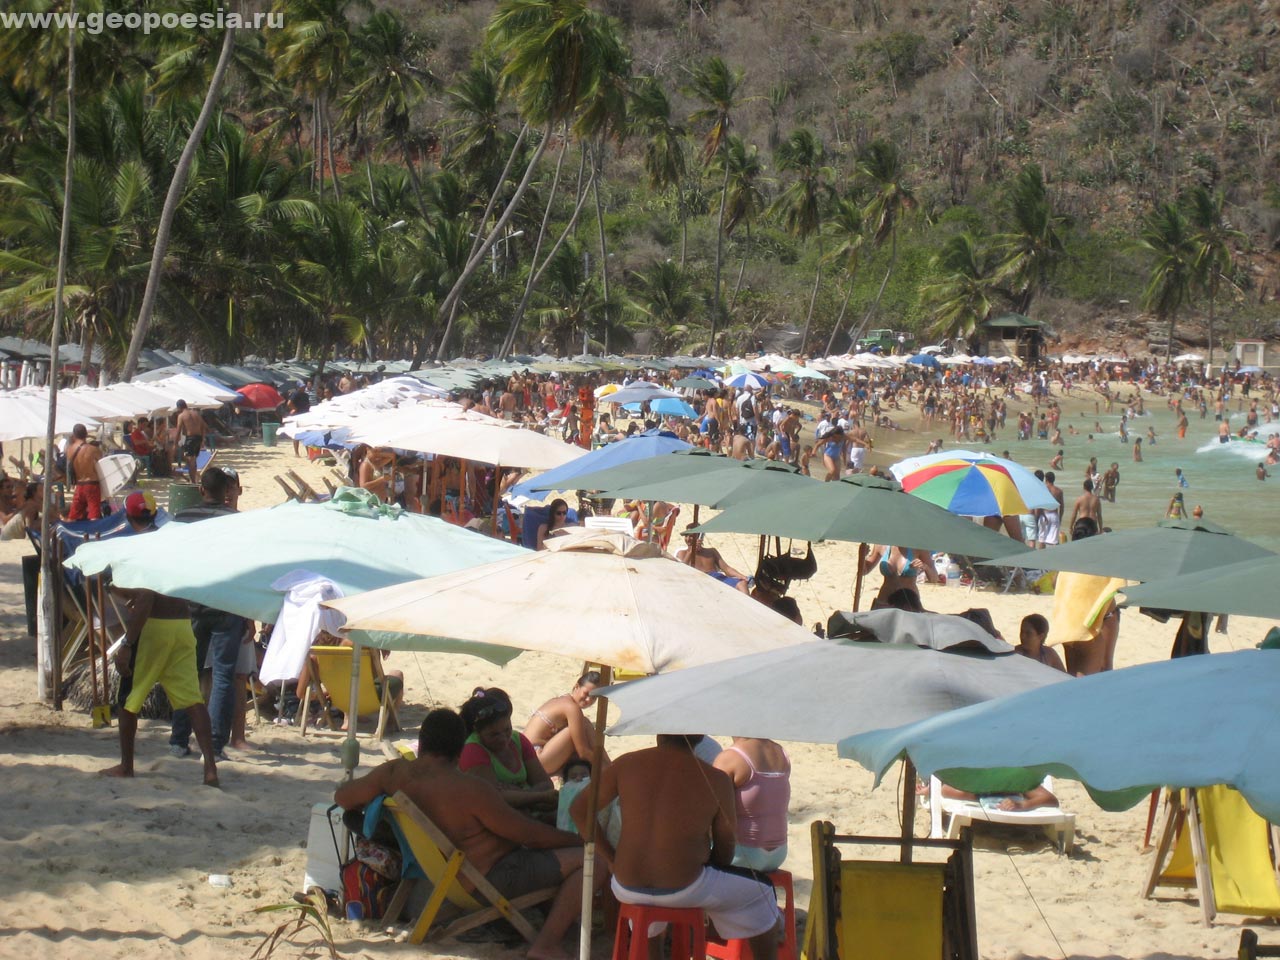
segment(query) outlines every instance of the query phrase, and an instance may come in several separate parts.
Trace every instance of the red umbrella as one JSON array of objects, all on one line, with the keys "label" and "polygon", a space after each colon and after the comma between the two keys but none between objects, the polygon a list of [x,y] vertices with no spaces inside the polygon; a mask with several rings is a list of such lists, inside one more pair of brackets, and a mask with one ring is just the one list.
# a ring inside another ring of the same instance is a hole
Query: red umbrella
[{"label": "red umbrella", "polygon": [[239,406],[251,410],[269,410],[274,409],[284,403],[284,400],[275,388],[265,383],[252,383],[236,390],[240,398]]}]

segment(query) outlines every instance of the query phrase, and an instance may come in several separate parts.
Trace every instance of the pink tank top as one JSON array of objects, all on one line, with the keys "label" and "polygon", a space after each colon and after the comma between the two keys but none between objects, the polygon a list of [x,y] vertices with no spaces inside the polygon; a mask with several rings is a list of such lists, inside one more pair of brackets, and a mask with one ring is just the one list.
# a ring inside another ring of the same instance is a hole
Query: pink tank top
[{"label": "pink tank top", "polygon": [[766,849],[773,849],[787,842],[787,815],[790,796],[789,769],[785,771],[770,772],[757,770],[748,755],[738,747],[731,746],[726,749],[734,751],[744,759],[751,771],[751,776],[736,792],[737,841],[741,844]]}]

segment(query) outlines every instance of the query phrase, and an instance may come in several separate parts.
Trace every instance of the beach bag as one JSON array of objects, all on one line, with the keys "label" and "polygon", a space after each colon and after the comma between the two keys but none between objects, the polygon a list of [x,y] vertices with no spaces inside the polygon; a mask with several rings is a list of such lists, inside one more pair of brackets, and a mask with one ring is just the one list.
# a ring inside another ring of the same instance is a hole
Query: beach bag
[{"label": "beach bag", "polygon": [[360,859],[354,859],[341,868],[342,890],[347,920],[381,919],[385,914],[396,885],[394,881],[388,879],[376,869]]}]

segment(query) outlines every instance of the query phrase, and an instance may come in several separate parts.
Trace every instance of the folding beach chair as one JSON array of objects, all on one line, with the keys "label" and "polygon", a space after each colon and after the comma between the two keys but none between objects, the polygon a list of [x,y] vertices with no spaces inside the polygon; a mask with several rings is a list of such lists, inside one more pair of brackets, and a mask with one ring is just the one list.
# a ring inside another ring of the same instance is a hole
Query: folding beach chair
[{"label": "folding beach chair", "polygon": [[322,502],[329,499],[329,495],[322,495],[318,493],[300,476],[293,469],[287,469],[286,474],[293,483],[299,492],[299,499],[303,502]]},{"label": "folding beach chair", "polygon": [[912,855],[948,853],[945,860],[903,862],[884,859],[844,859],[838,845],[899,847],[902,838],[837,836],[831,823],[818,821],[811,825],[814,865],[814,882],[802,944],[806,960],[884,960],[909,957],[913,960],[978,960],[970,835],[965,829],[958,840],[911,840]]},{"label": "folding beach chair", "polygon": [[389,719],[393,730],[398,730],[399,726],[388,681],[383,672],[380,651],[363,646],[358,699],[354,705],[350,703],[351,674],[354,664],[354,647],[316,645],[309,650],[310,677],[301,706],[301,733],[306,736],[311,698],[327,707],[335,707],[344,713],[349,724],[355,724],[358,731],[358,716],[377,713],[378,717],[373,739],[382,740],[387,732]]},{"label": "folding beach chair", "polygon": [[[1045,831],[1058,846],[1061,853],[1069,855],[1073,846],[1075,815],[1063,812],[1058,806],[1048,806],[1027,810],[1000,810],[976,800],[943,797],[941,781],[935,776],[930,778],[929,802],[931,817],[931,837],[953,839],[958,838],[960,830],[977,822],[986,822],[1010,825],[1043,827]],[[1053,778],[1047,777],[1042,786],[1053,792]]]},{"label": "folding beach chair", "polygon": [[273,478],[282,488],[288,500],[302,502],[303,500],[302,496],[290,486],[288,482],[281,475],[277,475]]},{"label": "folding beach chair", "polygon": [[[557,892],[557,887],[547,888],[509,900],[498,891],[432,821],[402,792],[384,801],[383,812],[389,817],[400,843],[404,866],[401,881],[389,904],[386,917],[394,922],[402,912],[413,884],[426,880],[433,887],[430,898],[414,923],[410,937],[411,943],[420,944],[426,939],[446,902],[464,915],[444,923],[435,933],[441,937],[451,937],[499,919],[505,919],[531,944],[538,934],[520,910],[551,900]],[[474,894],[466,892],[459,879],[463,878],[474,887]]]},{"label": "folding beach chair", "polygon": [[[203,449],[196,455],[196,476],[187,478],[193,483],[199,483],[200,476],[203,472],[212,462],[216,456],[216,450]],[[180,474],[186,475],[188,471],[184,459],[172,466],[172,473],[175,477]]]}]

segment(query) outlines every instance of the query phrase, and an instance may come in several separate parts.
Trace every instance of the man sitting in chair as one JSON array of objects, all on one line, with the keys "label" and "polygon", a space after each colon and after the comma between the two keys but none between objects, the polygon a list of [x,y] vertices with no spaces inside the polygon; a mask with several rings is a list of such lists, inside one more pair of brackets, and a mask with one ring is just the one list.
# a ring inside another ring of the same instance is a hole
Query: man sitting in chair
[{"label": "man sitting in chair", "polygon": [[[605,836],[596,836],[601,850],[614,869],[613,891],[621,903],[677,908],[703,908],[722,937],[749,940],[753,960],[776,960],[781,917],[772,887],[749,872],[731,867],[737,841],[734,784],[729,775],[700,760],[694,752],[700,736],[658,735],[657,746],[625,754],[602,771],[599,800],[601,810],[617,797],[623,822],[616,852]],[[587,798],[585,791],[575,799],[570,812],[580,830],[585,830]]]},{"label": "man sitting in chair", "polygon": [[[508,805],[492,784],[458,771],[457,765],[467,734],[461,718],[453,710],[437,709],[427,714],[420,729],[418,757],[414,760],[399,758],[383,764],[367,775],[337,788],[334,801],[347,810],[362,808],[377,797],[402,791],[426,814],[503,895],[509,898],[560,885],[547,918],[527,956],[534,960],[568,960],[560,942],[580,912],[583,859],[582,838],[531,819]],[[598,863],[594,878],[600,888],[608,878],[608,871]]]},{"label": "man sitting in chair", "polygon": [[745,594],[749,594],[751,585],[748,577],[728,564],[717,549],[703,546],[703,535],[687,527],[683,534],[686,546],[677,552],[676,559],[681,562],[689,563],[690,550],[694,552],[692,566],[705,573]]}]

